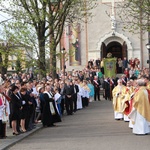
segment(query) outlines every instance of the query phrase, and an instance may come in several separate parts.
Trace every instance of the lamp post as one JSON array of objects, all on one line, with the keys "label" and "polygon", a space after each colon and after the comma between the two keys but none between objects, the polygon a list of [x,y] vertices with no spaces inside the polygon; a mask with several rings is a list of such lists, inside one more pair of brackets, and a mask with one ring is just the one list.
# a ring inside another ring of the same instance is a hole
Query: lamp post
[{"label": "lamp post", "polygon": [[147,50],[148,48],[148,52],[149,58],[148,57],[149,61],[148,59],[149,69],[149,81],[150,79],[150,41],[147,45],[146,43]]},{"label": "lamp post", "polygon": [[62,65],[63,77],[63,82],[65,82],[65,71],[66,67],[65,62],[65,48],[63,47],[61,51],[62,55]]}]

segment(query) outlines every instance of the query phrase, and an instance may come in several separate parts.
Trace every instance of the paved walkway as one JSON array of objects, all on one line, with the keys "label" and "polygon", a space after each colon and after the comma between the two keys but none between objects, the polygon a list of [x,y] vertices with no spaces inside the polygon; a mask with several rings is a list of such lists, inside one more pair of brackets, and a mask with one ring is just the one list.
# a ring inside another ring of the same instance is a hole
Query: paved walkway
[{"label": "paved walkway", "polygon": [[[90,103],[89,107],[78,111],[72,116],[65,116],[62,118],[62,122],[57,124],[57,127],[51,128],[43,128],[37,132],[25,138],[10,148],[10,150],[29,150],[27,149],[35,150],[39,149],[46,150],[76,150],[142,150],[150,150],[150,135],[141,136],[137,136],[133,134],[131,129],[128,128],[128,123],[123,121],[116,121],[113,117],[112,102],[103,100]],[[19,140],[23,135],[19,135],[19,136],[6,139],[1,141],[6,143],[6,145],[12,140]]]},{"label": "paved walkway", "polygon": [[8,148],[9,147],[10,147],[20,141],[32,134],[42,128],[42,124],[40,123],[39,122],[36,126],[36,128],[28,132],[21,134],[17,136],[12,135],[12,130],[7,124],[7,129],[6,133],[7,137],[6,139],[0,139],[0,150],[4,150]]}]

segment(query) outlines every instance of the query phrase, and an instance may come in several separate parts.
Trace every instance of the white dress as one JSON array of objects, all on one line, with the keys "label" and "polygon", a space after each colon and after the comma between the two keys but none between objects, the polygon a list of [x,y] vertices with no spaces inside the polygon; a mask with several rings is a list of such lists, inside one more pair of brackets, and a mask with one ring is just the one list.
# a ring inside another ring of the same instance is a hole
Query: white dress
[{"label": "white dress", "polygon": [[82,93],[82,89],[80,85],[78,85],[79,88],[79,92],[77,94],[77,109],[82,109],[83,108],[82,105],[82,97],[81,99]]}]

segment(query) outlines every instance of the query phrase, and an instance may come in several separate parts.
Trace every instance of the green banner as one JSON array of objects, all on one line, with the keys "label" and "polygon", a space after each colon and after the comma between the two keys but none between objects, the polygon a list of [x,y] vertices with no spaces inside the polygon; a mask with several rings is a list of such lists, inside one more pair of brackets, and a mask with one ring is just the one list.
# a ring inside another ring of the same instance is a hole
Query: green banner
[{"label": "green banner", "polygon": [[108,77],[113,78],[111,77],[116,77],[116,58],[105,58],[104,61],[104,73],[105,77]]}]

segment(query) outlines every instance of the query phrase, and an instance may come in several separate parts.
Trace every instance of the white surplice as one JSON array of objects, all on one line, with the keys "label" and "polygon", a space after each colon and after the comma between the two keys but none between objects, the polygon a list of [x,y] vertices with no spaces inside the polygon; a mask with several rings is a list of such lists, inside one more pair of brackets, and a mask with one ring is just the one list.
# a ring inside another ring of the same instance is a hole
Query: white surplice
[{"label": "white surplice", "polygon": [[127,115],[124,114],[124,120],[125,122],[129,122],[130,120]]},{"label": "white surplice", "polygon": [[123,113],[118,112],[114,111],[114,118],[117,119],[123,119]]},{"label": "white surplice", "polygon": [[129,115],[129,116],[134,123],[133,126],[133,131],[131,131],[135,134],[146,134],[150,133],[150,122],[147,121],[143,116],[138,113],[134,107],[133,108],[130,114]]}]

